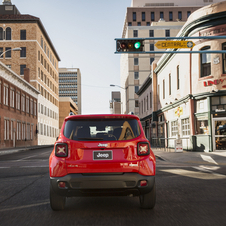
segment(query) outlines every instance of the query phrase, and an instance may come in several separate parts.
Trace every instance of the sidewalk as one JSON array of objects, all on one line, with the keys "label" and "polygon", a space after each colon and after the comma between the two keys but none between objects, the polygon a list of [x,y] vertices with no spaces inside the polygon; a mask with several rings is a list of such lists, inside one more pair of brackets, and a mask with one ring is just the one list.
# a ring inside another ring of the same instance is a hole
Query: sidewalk
[{"label": "sidewalk", "polygon": [[44,148],[53,147],[53,145],[39,145],[35,146],[31,146],[21,147],[16,147],[10,148],[0,149],[0,155],[10,154],[18,152],[33,150],[38,149]]}]

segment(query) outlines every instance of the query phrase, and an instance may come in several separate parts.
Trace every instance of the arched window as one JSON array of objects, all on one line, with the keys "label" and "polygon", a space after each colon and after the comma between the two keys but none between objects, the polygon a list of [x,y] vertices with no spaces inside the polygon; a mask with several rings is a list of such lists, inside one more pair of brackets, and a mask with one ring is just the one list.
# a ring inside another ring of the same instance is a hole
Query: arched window
[{"label": "arched window", "polygon": [[[226,74],[226,53],[223,53],[222,56],[223,70],[223,74]],[[226,42],[222,44],[222,50],[226,50]]]},{"label": "arched window", "polygon": [[6,30],[6,40],[11,40],[11,28],[7,27]]},{"label": "arched window", "polygon": [[3,28],[0,28],[0,40],[3,40]]},{"label": "arched window", "polygon": [[[200,77],[205,77],[211,75],[211,54],[209,53],[202,53],[204,54],[200,54],[201,59],[200,59],[201,75]],[[201,51],[205,51],[210,50],[210,46],[206,46],[202,48]]]}]

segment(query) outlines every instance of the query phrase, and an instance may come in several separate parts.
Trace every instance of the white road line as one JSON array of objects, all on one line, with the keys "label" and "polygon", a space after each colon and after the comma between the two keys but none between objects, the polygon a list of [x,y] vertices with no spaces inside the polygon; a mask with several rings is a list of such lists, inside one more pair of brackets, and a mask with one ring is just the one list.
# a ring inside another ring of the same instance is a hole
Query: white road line
[{"label": "white road line", "polygon": [[161,171],[174,174],[183,176],[188,177],[199,179],[207,180],[220,179],[226,179],[226,176],[224,175],[214,173],[210,173],[198,172],[192,171],[181,169],[168,169],[166,170],[161,170]]},{"label": "white road line", "polygon": [[217,166],[218,164],[212,157],[205,155],[200,155],[204,161],[205,161],[216,164]]},{"label": "white road line", "polygon": [[11,167],[0,167],[0,169],[6,169]]},{"label": "white road line", "polygon": [[22,166],[18,168],[39,168],[50,167],[48,165],[44,165],[42,166]]},{"label": "white road line", "polygon": [[213,172],[210,170],[217,170],[221,168],[217,166],[209,166],[199,165],[201,166],[193,167],[194,168],[202,171]]},{"label": "white road line", "polygon": [[21,159],[15,160],[16,162],[21,161],[34,157],[43,155],[47,153],[49,153],[49,151],[47,152],[43,152],[45,153],[38,154],[31,156],[26,157]]},{"label": "white road line", "polygon": [[211,152],[211,154],[217,155],[221,156],[226,157],[226,152]]}]

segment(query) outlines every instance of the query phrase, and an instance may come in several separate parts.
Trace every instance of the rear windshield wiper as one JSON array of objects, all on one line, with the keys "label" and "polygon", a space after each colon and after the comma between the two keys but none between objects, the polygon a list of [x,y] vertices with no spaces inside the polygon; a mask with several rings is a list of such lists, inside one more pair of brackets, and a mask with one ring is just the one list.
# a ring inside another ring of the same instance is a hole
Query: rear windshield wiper
[{"label": "rear windshield wiper", "polygon": [[77,140],[103,140],[103,138],[93,138],[89,137],[91,138],[77,138]]}]

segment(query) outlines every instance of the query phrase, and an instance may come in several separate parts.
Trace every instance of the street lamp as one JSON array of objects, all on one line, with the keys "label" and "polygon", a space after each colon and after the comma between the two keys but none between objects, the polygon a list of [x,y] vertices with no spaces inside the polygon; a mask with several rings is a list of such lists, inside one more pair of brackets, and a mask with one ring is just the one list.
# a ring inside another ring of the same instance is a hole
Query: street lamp
[{"label": "street lamp", "polygon": [[19,47],[16,48],[10,49],[9,49],[4,52],[0,55],[0,59],[6,52],[11,51],[18,51],[23,50]]},{"label": "street lamp", "polygon": [[112,87],[118,87],[123,89],[127,89],[120,86],[112,84],[109,85]]}]

